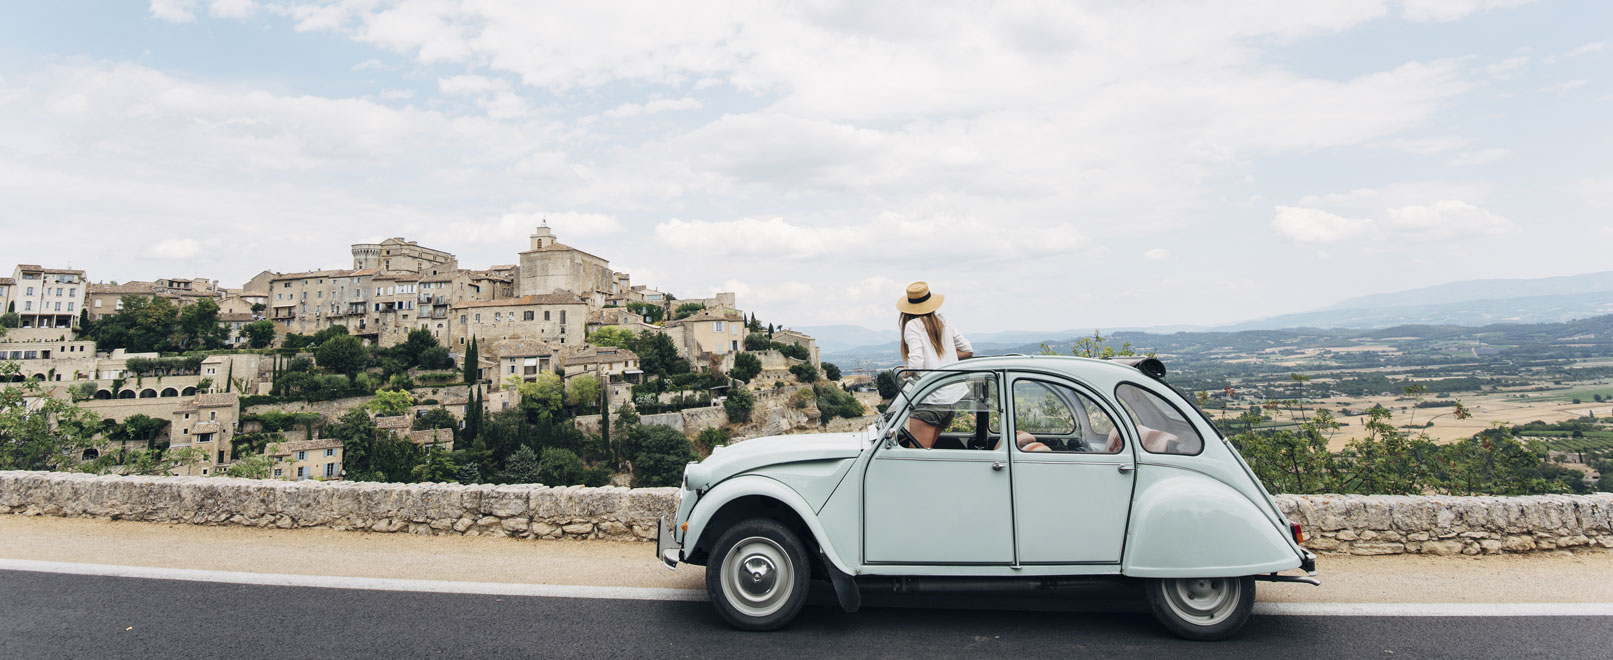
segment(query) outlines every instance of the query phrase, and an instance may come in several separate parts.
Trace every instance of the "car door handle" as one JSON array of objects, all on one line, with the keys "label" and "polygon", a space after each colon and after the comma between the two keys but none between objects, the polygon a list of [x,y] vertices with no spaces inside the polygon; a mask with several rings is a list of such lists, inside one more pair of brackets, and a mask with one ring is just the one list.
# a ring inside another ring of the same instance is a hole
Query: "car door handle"
[{"label": "car door handle", "polygon": [[1122,474],[1126,474],[1131,472],[1135,470],[1135,466],[1132,464],[1120,464],[1118,467],[1118,471]]},{"label": "car door handle", "polygon": [[1003,462],[998,461],[992,463],[992,469],[1000,471],[1000,470],[1004,469],[1005,465]]}]

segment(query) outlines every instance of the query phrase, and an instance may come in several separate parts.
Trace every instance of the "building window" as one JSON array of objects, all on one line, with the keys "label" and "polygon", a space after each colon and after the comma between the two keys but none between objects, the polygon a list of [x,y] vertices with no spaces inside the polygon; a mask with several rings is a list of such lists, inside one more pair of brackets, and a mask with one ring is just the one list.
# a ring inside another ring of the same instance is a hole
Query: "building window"
[{"label": "building window", "polygon": [[502,312],[495,312],[494,317],[494,322],[496,323],[502,321]]},{"label": "building window", "polygon": [[306,467],[297,467],[297,480],[307,480]]},{"label": "building window", "polygon": [[721,334],[724,330],[724,323],[721,321],[715,321],[714,324],[714,331]]},{"label": "building window", "polygon": [[462,314],[460,317],[460,321],[462,325],[467,323],[467,315]]},{"label": "building window", "polygon": [[535,316],[534,311],[525,311],[523,314],[523,321],[533,321]]},{"label": "building window", "polygon": [[301,461],[306,460],[307,456],[307,452],[304,450],[299,450],[296,454],[296,460]]},{"label": "building window", "polygon": [[560,310],[560,322],[563,324],[567,322],[567,314],[566,310]]},{"label": "building window", "polygon": [[544,319],[542,320],[548,321],[552,320],[551,319],[551,312],[545,309],[544,314]]},{"label": "building window", "polygon": [[324,450],[324,457],[331,457],[335,456],[335,448],[328,448]]},{"label": "building window", "polygon": [[332,463],[325,464],[324,476],[327,478],[331,478],[336,476],[336,465],[338,464]]},{"label": "building window", "polygon": [[277,477],[281,477],[283,474],[283,469],[279,468],[275,468],[273,472],[273,476]]},{"label": "building window", "polygon": [[480,323],[481,323],[482,319],[481,320],[481,316],[479,313],[475,315],[475,322]]}]

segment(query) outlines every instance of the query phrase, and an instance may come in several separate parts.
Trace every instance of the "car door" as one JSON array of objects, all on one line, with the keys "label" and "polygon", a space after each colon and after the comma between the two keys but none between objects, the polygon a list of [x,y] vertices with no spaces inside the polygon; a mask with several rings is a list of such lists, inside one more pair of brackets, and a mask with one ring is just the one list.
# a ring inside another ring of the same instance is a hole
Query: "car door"
[{"label": "car door", "polygon": [[[891,425],[892,432],[877,445],[864,473],[863,522],[865,564],[1006,565],[1014,561],[1011,491],[1006,444],[1001,441],[1000,377],[994,372],[963,373],[936,381],[912,397],[920,403],[903,412]],[[899,446],[894,430],[906,428],[916,410],[930,410],[929,419],[951,412],[937,448],[921,449]],[[949,389],[960,387],[968,393],[950,403]]]},{"label": "car door", "polygon": [[1121,559],[1135,476],[1135,458],[1125,431],[1115,423],[1116,413],[1085,388],[1059,377],[1025,374],[1009,374],[1010,432],[1014,434],[1010,455],[1019,564],[1118,564]]}]

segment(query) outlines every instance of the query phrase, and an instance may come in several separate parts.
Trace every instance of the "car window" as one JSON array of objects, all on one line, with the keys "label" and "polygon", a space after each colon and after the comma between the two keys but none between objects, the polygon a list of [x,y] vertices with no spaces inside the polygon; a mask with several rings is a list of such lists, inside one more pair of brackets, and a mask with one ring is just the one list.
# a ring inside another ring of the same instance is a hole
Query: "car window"
[{"label": "car window", "polygon": [[1126,412],[1136,425],[1143,449],[1149,453],[1195,455],[1202,451],[1204,444],[1202,437],[1179,409],[1155,393],[1129,383],[1123,383],[1116,389],[1116,395]]},{"label": "car window", "polygon": [[1117,453],[1123,449],[1124,442],[1111,417],[1090,398],[1068,385],[1041,380],[1016,380],[1013,386],[1015,445],[1020,452],[1085,453]]},{"label": "car window", "polygon": [[927,384],[913,394],[918,402],[908,410],[906,419],[891,430],[890,440],[897,442],[896,433],[907,425],[907,420],[916,419],[942,427],[943,431],[932,449],[942,450],[989,449],[996,447],[1001,436],[1001,398],[996,375],[992,373],[968,373],[950,376]]}]

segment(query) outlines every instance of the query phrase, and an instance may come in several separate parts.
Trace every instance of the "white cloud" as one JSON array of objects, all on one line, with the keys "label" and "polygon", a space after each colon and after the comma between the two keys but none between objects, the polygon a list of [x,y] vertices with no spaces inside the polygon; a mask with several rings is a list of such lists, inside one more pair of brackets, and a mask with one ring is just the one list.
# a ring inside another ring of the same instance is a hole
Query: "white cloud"
[{"label": "white cloud", "polygon": [[1453,200],[1447,200],[1426,204],[1387,209],[1382,228],[1386,234],[1407,236],[1417,239],[1448,239],[1510,233],[1516,230],[1515,225],[1506,218],[1464,202]]},{"label": "white cloud", "polygon": [[200,251],[200,245],[195,239],[184,238],[182,239],[165,239],[155,244],[151,249],[151,253],[155,258],[176,260],[183,259],[190,259],[196,257]]},{"label": "white cloud", "polygon": [[1458,20],[1482,11],[1512,8],[1533,2],[1536,0],[1400,0],[1404,15],[1408,20],[1419,21],[1448,22]]},{"label": "white cloud", "polygon": [[1319,209],[1287,206],[1278,206],[1272,223],[1277,232],[1287,238],[1299,243],[1332,243],[1361,237],[1372,230],[1373,222],[1367,219],[1352,219],[1339,216]]},{"label": "white cloud", "polygon": [[896,246],[922,246],[918,259],[968,258],[977,264],[1056,255],[1073,256],[1090,248],[1091,242],[1072,228],[1048,227],[1041,231],[1014,232],[998,222],[971,217],[913,216],[887,211],[874,218],[851,224],[790,222],[780,217],[715,221],[671,219],[656,225],[654,234],[661,243],[684,254],[773,259],[831,261],[899,256]]},{"label": "white cloud", "polygon": [[1463,166],[1469,166],[1493,163],[1506,159],[1513,155],[1512,150],[1503,148],[1489,148],[1485,149],[1464,152],[1456,155],[1447,161],[1452,165]]},{"label": "white cloud", "polygon": [[1559,94],[1565,94],[1573,90],[1587,85],[1589,81],[1582,79],[1577,79],[1551,85],[1544,88],[1543,91]]},{"label": "white cloud", "polygon": [[689,97],[684,97],[677,99],[656,99],[645,104],[625,103],[605,112],[605,116],[613,118],[624,118],[661,113],[662,112],[697,109],[703,106],[699,100]]},{"label": "white cloud", "polygon": [[1162,248],[1153,248],[1145,251],[1142,255],[1144,259],[1152,261],[1161,261],[1169,259],[1171,255],[1169,250]]},{"label": "white cloud", "polygon": [[1599,41],[1585,44],[1560,54],[1545,58],[1545,62],[1549,64],[1553,64],[1560,61],[1598,52],[1605,50],[1608,46],[1607,42]]},{"label": "white cloud", "polygon": [[150,0],[149,11],[153,17],[170,22],[190,22],[195,20],[195,8],[198,0]]},{"label": "white cloud", "polygon": [[254,0],[212,0],[208,9],[209,15],[220,18],[237,19],[244,19],[249,18],[258,12],[261,8]]},{"label": "white cloud", "polygon": [[388,65],[377,59],[368,59],[352,67],[352,71],[383,71],[392,70],[395,68]]}]

